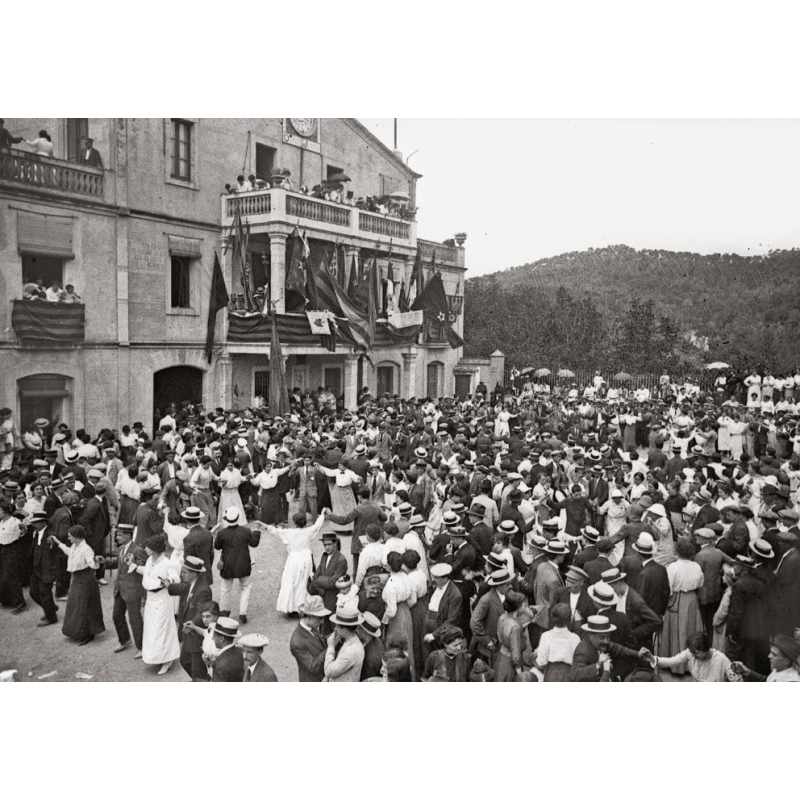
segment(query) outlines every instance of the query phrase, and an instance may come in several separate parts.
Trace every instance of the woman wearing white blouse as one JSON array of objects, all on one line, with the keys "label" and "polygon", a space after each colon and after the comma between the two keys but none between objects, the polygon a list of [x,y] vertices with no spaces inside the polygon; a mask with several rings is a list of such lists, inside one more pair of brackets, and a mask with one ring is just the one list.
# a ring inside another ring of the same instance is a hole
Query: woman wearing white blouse
[{"label": "woman wearing white blouse", "polygon": [[[330,469],[318,464],[318,470],[334,481],[334,485],[330,486],[330,491],[333,515],[338,516],[346,516],[356,507],[356,503],[353,486],[362,482],[360,476],[347,468],[346,464],[343,460],[338,463],[337,469]],[[328,524],[333,531],[353,531],[353,522],[342,525],[333,523],[329,519]]]},{"label": "woman wearing white blouse", "polygon": [[225,468],[221,473],[218,480],[218,484],[220,488],[220,495],[217,518],[221,520],[226,509],[230,507],[235,507],[239,509],[242,520],[246,518],[245,510],[240,496],[239,489],[245,479],[240,471],[233,462],[229,460]]},{"label": "woman wearing white blouse", "polygon": [[92,641],[95,635],[105,631],[99,587],[96,576],[96,570],[103,562],[102,557],[96,557],[92,549],[85,541],[86,531],[82,526],[76,525],[69,528],[68,535],[71,547],[67,547],[54,536],[49,537],[50,543],[58,547],[67,557],[67,571],[71,573],[70,586],[62,631],[66,636],[78,640],[78,644],[82,646]]},{"label": "woman wearing white blouse", "polygon": [[139,505],[141,494],[141,487],[137,479],[139,466],[135,464],[119,471],[115,488],[120,496],[120,508],[117,522],[125,524],[135,524],[136,511]]},{"label": "woman wearing white blouse", "polygon": [[250,478],[251,484],[258,487],[259,501],[259,513],[260,521],[266,525],[273,525],[281,522],[281,513],[280,494],[277,488],[279,478],[293,467],[293,463],[289,463],[284,467],[275,469],[272,462],[266,459],[262,472]]},{"label": "woman wearing white blouse", "polygon": [[148,555],[148,560],[144,566],[135,566],[130,558],[128,565],[130,571],[137,570],[142,576],[142,587],[148,591],[144,612],[144,627],[142,653],[142,661],[147,664],[160,664],[159,676],[165,674],[180,655],[180,648],[174,614],[174,604],[166,589],[169,584],[179,582],[179,577],[173,562],[165,556],[167,541],[166,535],[161,534],[150,537],[145,543],[145,549]]},{"label": "woman wearing white blouse", "polygon": [[393,552],[388,555],[387,560],[389,569],[391,574],[383,590],[382,598],[386,604],[386,608],[382,621],[386,631],[385,640],[387,646],[393,634],[398,634],[406,640],[406,652],[412,667],[412,675],[415,671],[413,665],[415,665],[413,623],[410,608],[414,605],[415,594],[407,575],[402,571],[403,559],[401,553]]}]

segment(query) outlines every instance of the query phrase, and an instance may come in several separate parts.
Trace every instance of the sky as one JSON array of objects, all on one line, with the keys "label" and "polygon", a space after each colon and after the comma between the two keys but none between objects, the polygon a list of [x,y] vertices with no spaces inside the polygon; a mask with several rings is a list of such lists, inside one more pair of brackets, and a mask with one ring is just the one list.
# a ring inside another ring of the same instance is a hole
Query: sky
[{"label": "sky", "polygon": [[[467,232],[467,277],[490,273],[566,252],[622,244],[639,249],[754,254],[800,246],[800,120],[403,119],[398,118],[398,147],[411,168],[422,175],[417,184],[418,236],[440,242],[461,231]],[[393,148],[393,118],[359,119],[389,146]]]}]

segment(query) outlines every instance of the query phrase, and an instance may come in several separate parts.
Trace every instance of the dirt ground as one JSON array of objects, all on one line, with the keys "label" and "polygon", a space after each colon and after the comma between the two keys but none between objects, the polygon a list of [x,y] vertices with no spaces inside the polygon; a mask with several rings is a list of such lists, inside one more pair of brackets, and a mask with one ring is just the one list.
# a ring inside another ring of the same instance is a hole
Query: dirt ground
[{"label": "dirt ground", "polygon": [[[111,576],[107,575],[109,586],[100,587],[106,630],[87,645],[80,647],[61,633],[65,603],[59,603],[59,624],[40,628],[36,625],[43,613],[24,591],[28,606],[26,612],[14,616],[7,608],[0,609],[0,670],[17,669],[17,681],[78,681],[90,679],[77,677],[78,673],[91,676],[91,681],[190,681],[189,677],[176,661],[167,676],[156,675],[158,668],[134,659],[134,647],[115,655],[113,649],[118,643],[112,620],[113,597]],[[253,578],[247,624],[242,626],[243,632],[259,632],[269,637],[269,645],[264,652],[264,659],[275,671],[280,681],[297,681],[297,668],[289,650],[289,639],[299,620],[286,617],[275,609],[286,552],[282,543],[268,533],[262,533],[259,547],[250,551],[254,561]],[[342,536],[342,550],[351,565],[350,536]],[[215,562],[213,592],[214,599],[219,600],[220,579]],[[322,554],[322,545],[317,541],[312,549],[316,564]],[[238,602],[238,589],[234,588],[234,612]],[[55,672],[51,677],[40,677]]]}]

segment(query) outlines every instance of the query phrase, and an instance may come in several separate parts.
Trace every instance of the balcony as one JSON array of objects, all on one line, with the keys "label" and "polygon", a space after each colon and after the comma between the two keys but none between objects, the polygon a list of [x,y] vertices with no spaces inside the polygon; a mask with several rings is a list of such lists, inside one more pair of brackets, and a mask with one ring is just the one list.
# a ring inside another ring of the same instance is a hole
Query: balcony
[{"label": "balcony", "polygon": [[465,269],[464,253],[464,249],[454,246],[421,239],[417,240],[420,255],[422,260],[426,265],[430,263],[435,252],[436,263],[442,266],[455,266]]},{"label": "balcony", "polygon": [[83,166],[53,158],[41,158],[31,153],[19,150],[0,150],[0,184],[7,183],[26,186],[50,192],[87,196],[102,200],[104,195],[104,174],[102,169]]},{"label": "balcony", "polygon": [[353,237],[355,244],[366,241],[393,247],[407,247],[411,252],[416,246],[416,223],[358,209],[354,207],[331,202],[278,188],[222,196],[222,226],[230,229],[237,208],[250,225],[251,233],[268,232],[280,223],[293,228],[296,224],[307,229],[339,238]]},{"label": "balcony", "polygon": [[85,304],[55,303],[39,300],[13,300],[12,325],[15,336],[24,345],[42,345],[51,347],[57,344],[71,346],[82,343],[85,338]]}]

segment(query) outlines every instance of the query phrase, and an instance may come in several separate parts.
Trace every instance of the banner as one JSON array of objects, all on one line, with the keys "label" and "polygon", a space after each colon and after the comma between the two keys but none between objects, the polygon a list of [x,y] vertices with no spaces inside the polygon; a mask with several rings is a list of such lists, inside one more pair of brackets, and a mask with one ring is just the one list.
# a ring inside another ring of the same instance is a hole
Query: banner
[{"label": "banner", "polygon": [[306,315],[308,320],[311,332],[317,335],[330,335],[331,331],[329,322],[334,316],[330,311],[306,311]]},{"label": "banner", "polygon": [[409,311],[411,312],[396,313],[388,317],[388,324],[393,328],[398,329],[415,326],[422,325],[424,320],[424,311]]}]

